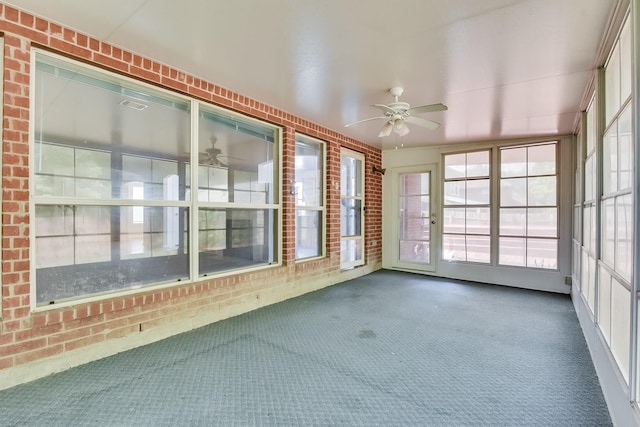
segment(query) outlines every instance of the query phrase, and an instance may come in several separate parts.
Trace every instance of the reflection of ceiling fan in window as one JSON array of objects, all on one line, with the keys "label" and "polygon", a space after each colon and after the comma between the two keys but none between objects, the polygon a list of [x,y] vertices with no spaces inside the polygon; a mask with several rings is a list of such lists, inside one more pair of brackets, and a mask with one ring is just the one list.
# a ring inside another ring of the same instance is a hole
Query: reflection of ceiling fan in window
[{"label": "reflection of ceiling fan in window", "polygon": [[215,166],[224,168],[228,168],[228,160],[233,159],[238,160],[242,160],[242,159],[222,154],[222,150],[216,147],[217,138],[214,134],[210,138],[211,146],[204,151],[199,153],[199,164]]}]

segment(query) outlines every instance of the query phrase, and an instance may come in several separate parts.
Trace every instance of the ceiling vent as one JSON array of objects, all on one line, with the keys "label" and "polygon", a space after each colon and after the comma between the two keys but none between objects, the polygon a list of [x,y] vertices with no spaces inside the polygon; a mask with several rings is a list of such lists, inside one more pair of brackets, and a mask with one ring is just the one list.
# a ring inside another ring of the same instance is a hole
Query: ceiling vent
[{"label": "ceiling vent", "polygon": [[138,102],[130,100],[125,99],[120,102],[120,105],[139,111],[141,111],[147,108],[149,106],[148,105]]}]

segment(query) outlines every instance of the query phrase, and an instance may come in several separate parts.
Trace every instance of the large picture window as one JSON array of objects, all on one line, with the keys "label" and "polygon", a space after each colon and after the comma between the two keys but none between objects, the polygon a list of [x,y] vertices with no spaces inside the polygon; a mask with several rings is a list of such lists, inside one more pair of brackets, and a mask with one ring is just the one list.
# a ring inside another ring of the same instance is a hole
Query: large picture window
[{"label": "large picture window", "polygon": [[558,233],[557,161],[557,142],[517,147],[508,147],[500,149],[500,199],[499,228],[499,264],[504,265],[550,269],[557,269]]},{"label": "large picture window", "polygon": [[[273,264],[277,261],[276,237],[279,206],[274,176],[278,171],[277,160],[277,129],[221,110],[202,106],[199,115],[198,166],[198,199],[199,275],[206,275],[227,270]],[[191,169],[187,166],[187,174],[191,178]]]},{"label": "large picture window", "polygon": [[293,190],[295,199],[296,213],[295,231],[296,241],[296,259],[302,259],[322,256],[324,244],[324,147],[324,143],[320,141],[301,135],[296,135],[295,154],[295,181]]},{"label": "large picture window", "polygon": [[[36,304],[40,305],[154,284],[185,280],[216,272],[271,264],[277,261],[277,241],[279,202],[277,186],[279,128],[229,112],[200,104],[176,95],[52,55],[35,52],[34,118],[32,184],[35,219],[33,230]],[[198,140],[191,133],[193,120],[198,122]],[[191,173],[194,162],[198,165],[196,174]]]}]

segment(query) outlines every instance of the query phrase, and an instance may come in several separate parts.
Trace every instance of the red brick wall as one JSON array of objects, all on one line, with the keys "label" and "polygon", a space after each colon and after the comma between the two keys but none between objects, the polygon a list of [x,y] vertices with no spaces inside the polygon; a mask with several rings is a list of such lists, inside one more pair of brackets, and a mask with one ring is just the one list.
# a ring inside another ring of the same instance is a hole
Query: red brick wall
[{"label": "red brick wall", "polygon": [[[335,183],[340,183],[340,148],[345,147],[365,154],[366,188],[366,262],[369,267],[381,264],[382,176],[371,172],[371,166],[381,166],[381,152],[377,149],[199,78],[166,64],[162,64],[0,3],[0,31],[4,32],[2,176],[2,316],[0,322],[0,371],[94,344],[142,332],[148,329],[242,303],[248,297],[259,299],[261,295],[285,286],[300,287],[305,293],[304,282],[313,277],[327,277],[327,284],[340,281],[340,195]],[[253,116],[283,127],[283,195],[282,266],[161,289],[141,291],[135,294],[34,312],[30,309],[30,246],[29,231],[31,223],[29,208],[29,139],[30,73],[34,71],[30,54],[33,43],[43,48]],[[295,264],[294,198],[286,191],[286,184],[294,178],[295,132],[300,132],[327,142],[327,258]]]}]

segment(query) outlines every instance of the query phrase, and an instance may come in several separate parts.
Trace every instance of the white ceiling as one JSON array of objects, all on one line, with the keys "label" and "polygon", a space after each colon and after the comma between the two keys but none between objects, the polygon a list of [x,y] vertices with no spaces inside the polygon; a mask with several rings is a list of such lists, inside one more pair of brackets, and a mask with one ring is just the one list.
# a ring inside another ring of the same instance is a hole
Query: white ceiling
[{"label": "white ceiling", "polygon": [[[405,147],[525,136],[571,133],[585,89],[596,65],[596,53],[616,0],[327,0],[185,0],[114,0],[101,2],[82,0],[14,0],[6,2],[110,43],[170,65],[247,96],[383,149],[391,148],[402,143]],[[411,133],[401,138],[395,135],[380,139],[376,136],[384,121],[373,121],[346,128],[347,123],[381,115],[370,104],[392,102],[388,89],[393,86],[404,86],[404,95],[399,99],[414,106],[443,102],[450,110],[421,115],[443,124],[434,131],[410,125]]]}]

